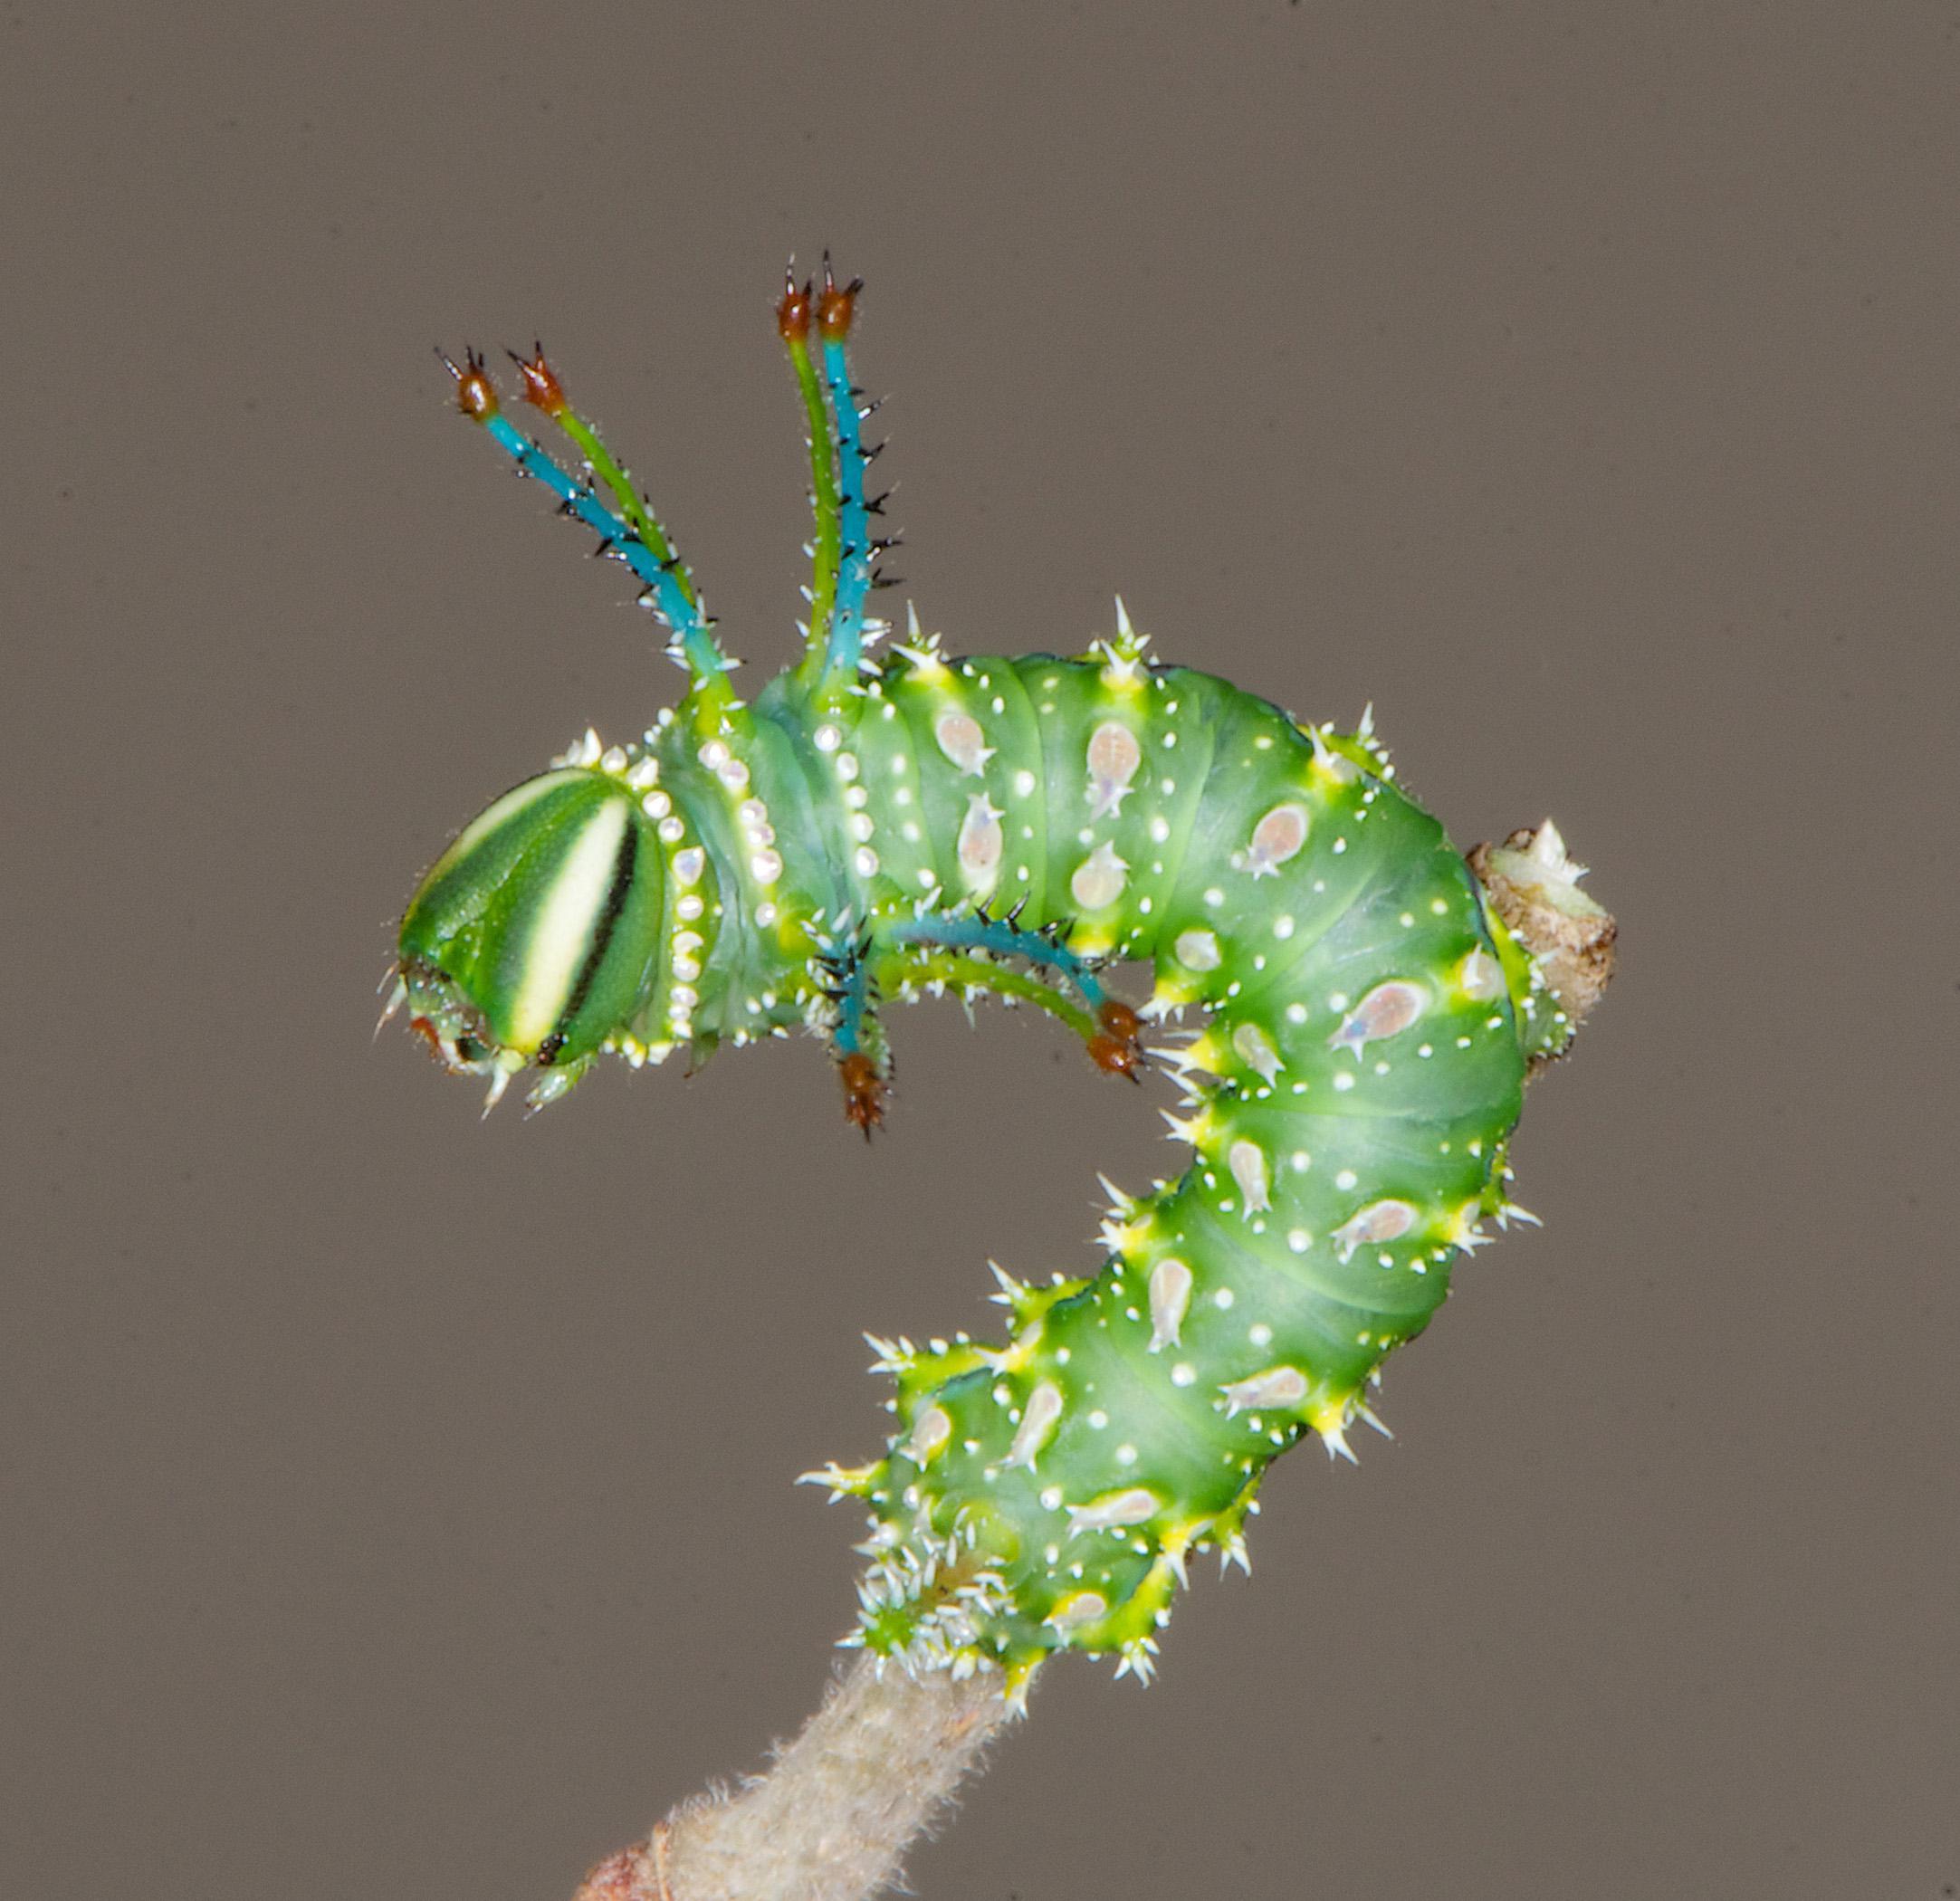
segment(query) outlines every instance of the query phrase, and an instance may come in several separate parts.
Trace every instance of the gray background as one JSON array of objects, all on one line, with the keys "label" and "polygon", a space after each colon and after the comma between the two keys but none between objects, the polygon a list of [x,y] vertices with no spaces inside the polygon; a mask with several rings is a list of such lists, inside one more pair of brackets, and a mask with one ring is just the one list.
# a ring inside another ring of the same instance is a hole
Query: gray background
[{"label": "gray background", "polygon": [[786,255],[865,273],[860,373],[888,406],[908,590],[958,646],[1077,648],[1126,601],[1164,654],[1343,721],[1372,700],[1410,785],[1467,844],[1554,811],[1624,924],[1622,976],[1576,1059],[1535,1091],[1518,1149],[1519,1197],[1546,1222],[1468,1265],[1440,1324],[1393,1366],[1358,1472],[1302,1454],[1271,1476],[1250,1579],[1192,1591],[1147,1694],[1083,1664],[1057,1669],[915,1882],[927,1897],[1942,1896],[1960,1884],[1960,1545],[1955,1528],[1955,552],[1960,487],[1960,16],[1946,5],[1326,4],[485,7],[105,8],[0,8],[0,335],[5,340],[6,1259],[0,1361],[0,1894],[547,1898],[708,1777],[748,1767],[812,1705],[851,1603],[853,1519],[789,1477],[879,1443],[860,1333],[982,1325],[988,1254],[1025,1274],[1087,1264],[1096,1168],[1137,1186],[1171,1161],[1151,1110],[1037,1025],[939,1007],[898,1020],[902,1096],[867,1154],[814,1045],[726,1056],[698,1076],[606,1075],[530,1123],[368,1030],[392,918],[449,831],[584,727],[629,735],[678,683],[621,586],[452,413],[429,344],[549,342],[568,382],[655,490],[739,650],[767,668],[788,654],[804,521],[798,418],[769,314]]}]

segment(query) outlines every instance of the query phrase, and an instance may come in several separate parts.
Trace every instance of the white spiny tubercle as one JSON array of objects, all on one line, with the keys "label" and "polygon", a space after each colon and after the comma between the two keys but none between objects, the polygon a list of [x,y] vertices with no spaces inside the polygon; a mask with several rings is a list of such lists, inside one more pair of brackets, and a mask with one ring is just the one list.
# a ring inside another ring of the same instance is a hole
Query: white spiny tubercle
[{"label": "white spiny tubercle", "polygon": [[832,1460],[822,1467],[798,1475],[795,1482],[798,1485],[818,1485],[828,1487],[833,1504],[846,1495],[860,1495],[869,1487],[880,1467],[875,1464],[854,1467],[845,1467]]},{"label": "white spiny tubercle", "polygon": [[884,1373],[898,1374],[909,1369],[914,1357],[914,1351],[910,1341],[902,1339],[896,1341],[866,1332],[863,1337],[876,1356],[869,1370],[873,1374]]},{"label": "white spiny tubercle", "polygon": [[1348,1442],[1345,1434],[1349,1415],[1348,1408],[1335,1408],[1315,1415],[1313,1423],[1330,1459],[1341,1458],[1352,1465],[1359,1462]]}]

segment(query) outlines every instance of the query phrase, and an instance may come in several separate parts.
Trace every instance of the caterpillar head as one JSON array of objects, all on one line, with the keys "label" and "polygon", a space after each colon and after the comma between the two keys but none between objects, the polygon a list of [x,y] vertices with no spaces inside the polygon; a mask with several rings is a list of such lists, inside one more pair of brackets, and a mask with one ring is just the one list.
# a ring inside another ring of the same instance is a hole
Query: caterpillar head
[{"label": "caterpillar head", "polygon": [[497,799],[457,836],[422,881],[402,922],[389,1014],[406,1003],[411,1027],[452,1072],[488,1077],[493,1104],[514,1075],[529,1066],[543,1073],[531,1097],[535,1105],[565,1093],[603,1046],[625,1028],[649,1000],[660,974],[664,873],[655,826],[628,782],[609,772],[571,764],[526,781]]}]

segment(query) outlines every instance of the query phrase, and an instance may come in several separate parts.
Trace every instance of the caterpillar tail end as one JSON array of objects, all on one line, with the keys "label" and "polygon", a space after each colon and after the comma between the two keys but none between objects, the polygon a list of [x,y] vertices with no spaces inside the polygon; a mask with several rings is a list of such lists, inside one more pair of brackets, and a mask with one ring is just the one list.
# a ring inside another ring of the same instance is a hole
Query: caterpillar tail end
[{"label": "caterpillar tail end", "polygon": [[1572,859],[1557,826],[1548,818],[1541,826],[1515,830],[1500,845],[1479,844],[1468,855],[1469,865],[1503,924],[1531,958],[1540,978],[1555,1000],[1562,1035],[1530,1051],[1534,1071],[1568,1048],[1572,1035],[1598,1005],[1614,971],[1617,924],[1612,915],[1579,887],[1588,869]]}]

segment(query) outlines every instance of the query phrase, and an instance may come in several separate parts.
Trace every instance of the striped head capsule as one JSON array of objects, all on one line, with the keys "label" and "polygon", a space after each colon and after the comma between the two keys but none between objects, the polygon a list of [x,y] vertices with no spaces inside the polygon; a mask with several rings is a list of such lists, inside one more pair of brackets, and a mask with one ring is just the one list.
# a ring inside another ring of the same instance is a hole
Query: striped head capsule
[{"label": "striped head capsule", "polygon": [[607,1039],[622,1029],[648,999],[659,973],[664,869],[656,833],[628,785],[603,771],[569,765],[526,781],[500,798],[464,829],[435,863],[412,898],[399,931],[397,998],[409,1006],[411,1027],[449,1070],[489,1077],[493,1103],[514,1074],[529,1065],[546,1072],[532,1099],[550,1100],[575,1082]]}]

